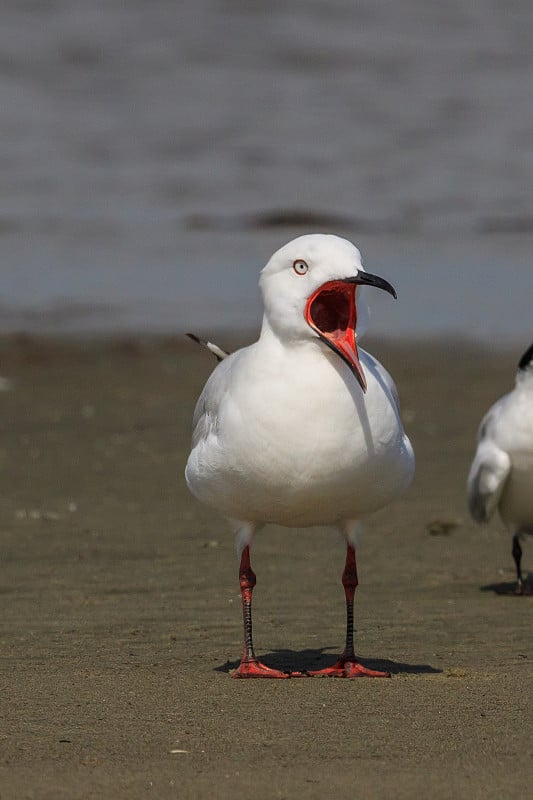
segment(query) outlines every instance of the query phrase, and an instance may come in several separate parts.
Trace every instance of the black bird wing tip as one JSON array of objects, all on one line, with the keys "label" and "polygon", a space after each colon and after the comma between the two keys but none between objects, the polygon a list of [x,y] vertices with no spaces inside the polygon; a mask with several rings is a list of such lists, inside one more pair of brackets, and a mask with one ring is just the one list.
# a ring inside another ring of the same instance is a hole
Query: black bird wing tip
[{"label": "black bird wing tip", "polygon": [[226,358],[230,354],[217,345],[211,342],[202,339],[196,335],[192,333],[186,333],[185,335],[193,341],[198,344],[204,347],[212,353],[219,362]]}]

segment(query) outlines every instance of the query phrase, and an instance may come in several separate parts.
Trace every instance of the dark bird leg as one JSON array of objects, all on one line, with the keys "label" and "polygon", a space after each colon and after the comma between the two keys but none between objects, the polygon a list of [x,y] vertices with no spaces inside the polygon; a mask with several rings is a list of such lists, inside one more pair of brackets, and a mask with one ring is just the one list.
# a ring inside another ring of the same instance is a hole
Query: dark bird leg
[{"label": "dark bird leg", "polygon": [[517,579],[517,584],[515,589],[515,593],[520,595],[524,593],[524,587],[521,567],[522,551],[519,539],[519,532],[516,532],[513,537],[512,542],[512,555],[515,562]]},{"label": "dark bird leg", "polygon": [[355,655],[353,638],[354,620],[354,602],[355,590],[358,584],[355,549],[352,545],[348,543],[345,565],[342,578],[346,601],[347,620],[346,633],[346,641],[344,651],[340,656],[337,662],[331,667],[308,673],[313,676],[345,677],[349,678],[364,677],[390,677],[391,673],[368,669],[358,662]]},{"label": "dark bird leg", "polygon": [[244,649],[240,665],[233,674],[233,678],[291,678],[291,673],[269,668],[258,660],[254,651],[252,635],[252,595],[256,582],[256,576],[251,567],[249,546],[246,546],[242,552],[239,575],[242,603],[244,630]]}]

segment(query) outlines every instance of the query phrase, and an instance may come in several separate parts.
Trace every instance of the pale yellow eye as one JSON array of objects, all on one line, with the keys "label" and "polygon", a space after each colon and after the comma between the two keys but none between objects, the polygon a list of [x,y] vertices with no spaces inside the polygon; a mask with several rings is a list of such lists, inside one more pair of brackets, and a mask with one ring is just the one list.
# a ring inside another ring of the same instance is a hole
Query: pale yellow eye
[{"label": "pale yellow eye", "polygon": [[299,275],[305,275],[308,270],[308,265],[305,261],[301,259],[294,260],[293,267],[294,271]]}]

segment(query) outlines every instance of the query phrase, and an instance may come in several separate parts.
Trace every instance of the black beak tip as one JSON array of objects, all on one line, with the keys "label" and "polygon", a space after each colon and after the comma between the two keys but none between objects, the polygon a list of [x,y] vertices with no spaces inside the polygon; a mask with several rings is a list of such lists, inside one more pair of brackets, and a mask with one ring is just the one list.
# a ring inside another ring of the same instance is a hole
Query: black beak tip
[{"label": "black beak tip", "polygon": [[386,280],[377,276],[372,276],[370,284],[376,287],[376,288],[380,288],[392,295],[395,300],[397,299],[397,293],[394,287]]},{"label": "black beak tip", "polygon": [[381,289],[392,295],[397,300],[397,293],[393,286],[386,280],[381,277],[365,271],[360,271],[356,277],[345,279],[347,283],[353,283],[359,285],[363,285],[370,286]]}]

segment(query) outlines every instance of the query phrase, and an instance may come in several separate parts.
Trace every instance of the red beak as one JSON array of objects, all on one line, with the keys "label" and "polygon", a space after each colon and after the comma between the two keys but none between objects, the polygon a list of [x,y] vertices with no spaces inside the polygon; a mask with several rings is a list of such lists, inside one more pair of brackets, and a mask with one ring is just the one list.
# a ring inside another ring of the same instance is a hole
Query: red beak
[{"label": "red beak", "polygon": [[396,297],[395,289],[386,280],[362,271],[354,278],[334,280],[327,282],[317,289],[308,299],[304,313],[305,319],[309,325],[327,345],[343,359],[357,379],[363,392],[366,392],[367,382],[359,359],[356,341],[356,324],[357,320],[356,297],[357,285],[364,284],[381,288]]}]

